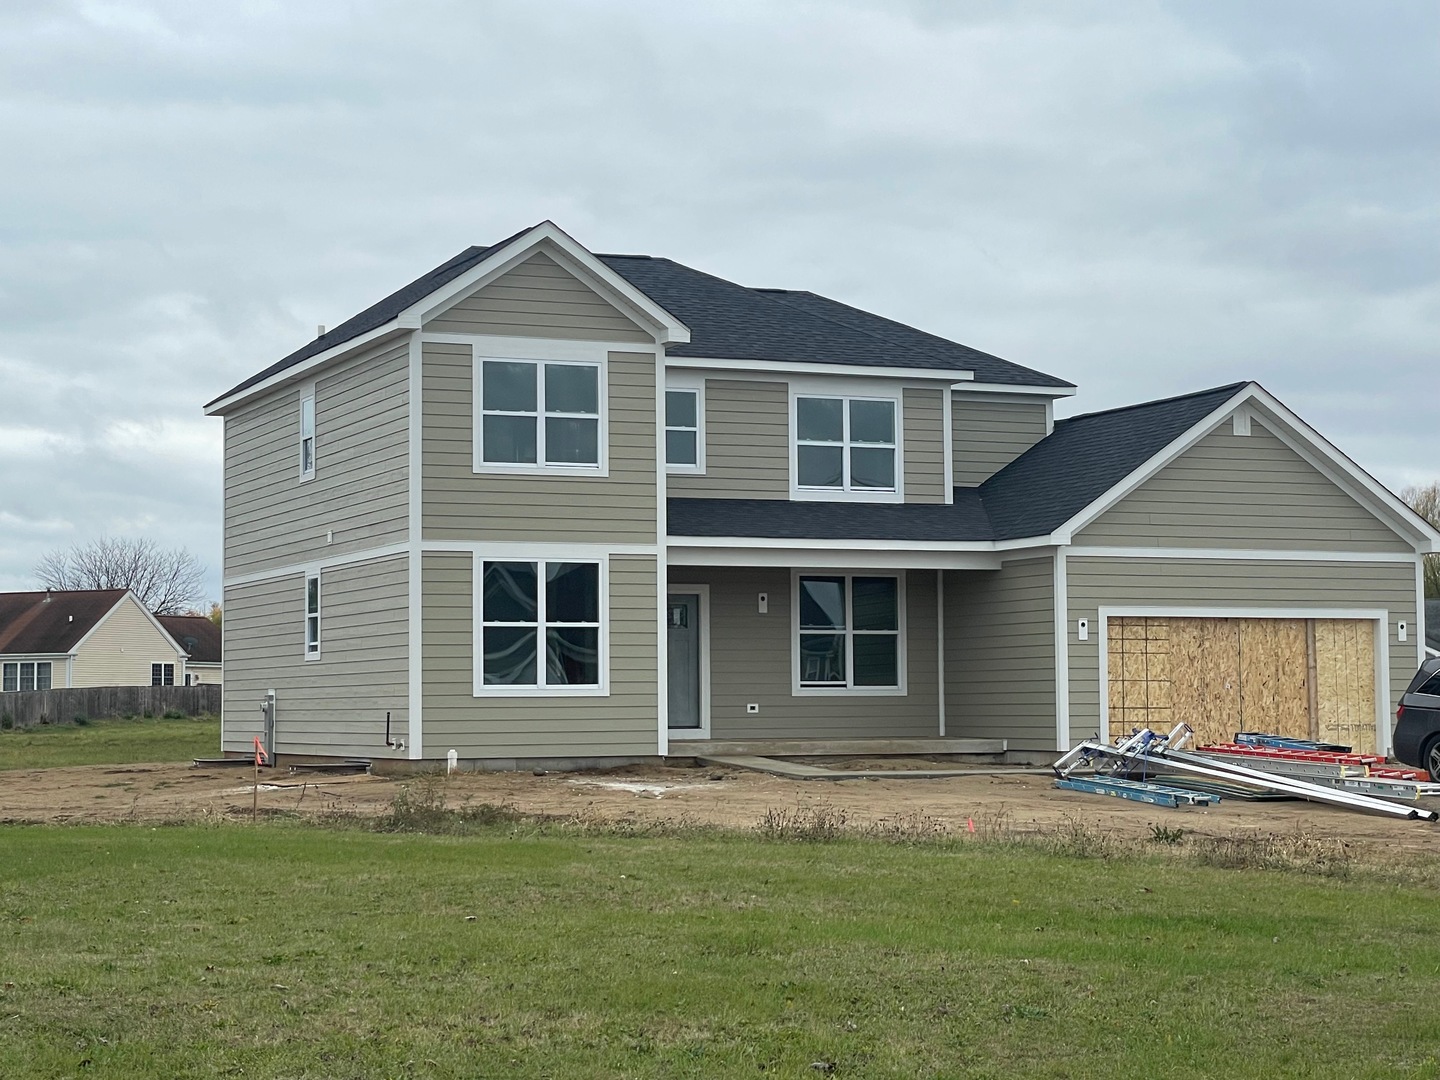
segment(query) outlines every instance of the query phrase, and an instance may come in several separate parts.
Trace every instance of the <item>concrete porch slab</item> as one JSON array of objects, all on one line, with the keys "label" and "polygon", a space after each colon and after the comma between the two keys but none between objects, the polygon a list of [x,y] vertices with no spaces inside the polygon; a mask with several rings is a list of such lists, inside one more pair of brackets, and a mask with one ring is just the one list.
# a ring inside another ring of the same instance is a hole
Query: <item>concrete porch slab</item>
[{"label": "concrete porch slab", "polygon": [[796,780],[827,780],[832,781],[866,779],[938,779],[993,774],[997,772],[1029,773],[1037,770],[1016,768],[999,770],[951,769],[838,770],[755,755],[706,755],[696,759],[706,765],[745,769]]},{"label": "concrete porch slab", "polygon": [[941,738],[794,740],[769,739],[759,740],[699,740],[672,738],[669,745],[669,757],[753,756],[760,757],[853,757],[955,755],[999,755],[1007,752],[1007,741],[1003,739]]}]

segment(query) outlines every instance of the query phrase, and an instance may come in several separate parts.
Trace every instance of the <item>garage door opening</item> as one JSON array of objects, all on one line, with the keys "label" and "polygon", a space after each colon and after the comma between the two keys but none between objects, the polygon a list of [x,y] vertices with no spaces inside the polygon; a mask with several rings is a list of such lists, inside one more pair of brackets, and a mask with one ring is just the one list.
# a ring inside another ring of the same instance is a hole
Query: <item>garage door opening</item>
[{"label": "garage door opening", "polygon": [[1197,744],[1230,741],[1238,731],[1261,731],[1351,745],[1357,752],[1374,753],[1377,746],[1375,621],[1367,619],[1213,618],[1110,616],[1106,619],[1109,733],[1112,738],[1142,726],[1165,732],[1181,721],[1193,727]]}]

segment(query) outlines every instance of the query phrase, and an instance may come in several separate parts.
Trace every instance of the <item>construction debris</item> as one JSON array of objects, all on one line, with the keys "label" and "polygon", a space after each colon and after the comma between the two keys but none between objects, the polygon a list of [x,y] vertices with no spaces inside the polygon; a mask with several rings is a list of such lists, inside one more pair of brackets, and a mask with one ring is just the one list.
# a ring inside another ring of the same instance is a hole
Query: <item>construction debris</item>
[{"label": "construction debris", "polygon": [[1090,793],[1108,795],[1134,801],[1171,807],[1198,805],[1209,805],[1220,802],[1220,795],[1149,782],[1145,782],[1116,777],[1096,778],[1065,777],[1056,779],[1056,787]]},{"label": "construction debris", "polygon": [[[1180,724],[1167,736],[1144,728],[1117,745],[1087,740],[1060,758],[1054,765],[1057,782],[1070,780],[1075,770],[1091,766],[1111,782],[1118,777],[1146,781],[1159,774],[1175,774],[1248,787],[1331,805],[1416,820],[1436,821],[1440,814],[1378,796],[1399,791],[1407,801],[1421,797],[1404,786],[1380,793],[1348,788],[1347,781],[1370,784],[1409,785],[1418,781],[1343,774],[1341,768],[1364,769],[1381,766],[1384,759],[1305,747],[1264,748],[1237,743],[1220,752],[1198,753],[1181,749],[1193,734],[1188,725]],[[1328,769],[1320,775],[1283,773],[1272,768],[1279,762],[1281,768]]]}]

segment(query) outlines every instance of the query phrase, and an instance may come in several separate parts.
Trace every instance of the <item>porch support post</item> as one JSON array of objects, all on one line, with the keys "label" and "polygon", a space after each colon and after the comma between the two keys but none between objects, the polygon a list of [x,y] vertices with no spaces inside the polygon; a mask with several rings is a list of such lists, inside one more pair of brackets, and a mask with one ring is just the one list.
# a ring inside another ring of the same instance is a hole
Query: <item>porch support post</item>
[{"label": "porch support post", "polygon": [[945,616],[944,593],[944,569],[936,569],[937,638],[938,718],[938,733],[943,739],[946,735],[945,666]]}]

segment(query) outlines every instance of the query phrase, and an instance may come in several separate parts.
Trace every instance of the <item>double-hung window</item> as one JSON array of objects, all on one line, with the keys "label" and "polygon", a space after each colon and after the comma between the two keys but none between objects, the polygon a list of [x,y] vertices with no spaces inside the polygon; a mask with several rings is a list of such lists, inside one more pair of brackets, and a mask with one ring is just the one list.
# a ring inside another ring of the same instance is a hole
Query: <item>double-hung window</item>
[{"label": "double-hung window", "polygon": [[321,578],[317,573],[307,575],[305,585],[305,659],[318,659],[320,655],[321,615]]},{"label": "double-hung window", "polygon": [[480,559],[479,563],[476,694],[528,691],[567,692],[599,692],[603,686],[602,565],[597,561]]},{"label": "double-hung window", "polygon": [[42,690],[52,689],[52,663],[48,661],[19,661],[4,663],[0,670],[0,691],[7,692]]},{"label": "double-hung window", "polygon": [[701,413],[703,405],[700,390],[693,388],[666,389],[665,396],[665,424],[664,437],[666,466],[673,471],[700,471],[703,467],[701,432]]},{"label": "double-hung window", "polygon": [[171,663],[151,663],[151,686],[175,686],[175,665]]},{"label": "double-hung window", "polygon": [[479,429],[477,466],[577,469],[599,469],[601,462],[601,365],[595,362],[482,358],[479,363]]},{"label": "double-hung window", "polygon": [[800,490],[839,492],[880,493],[897,492],[897,404],[895,399],[801,395],[795,398],[795,461],[796,487]]},{"label": "double-hung window", "polygon": [[797,682],[800,689],[900,690],[902,686],[901,607],[901,581],[897,576],[836,574],[797,576]]},{"label": "double-hung window", "polygon": [[300,480],[312,479],[315,475],[316,459],[315,414],[315,397],[313,391],[301,397],[299,460],[300,464]]}]

